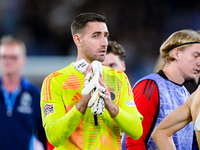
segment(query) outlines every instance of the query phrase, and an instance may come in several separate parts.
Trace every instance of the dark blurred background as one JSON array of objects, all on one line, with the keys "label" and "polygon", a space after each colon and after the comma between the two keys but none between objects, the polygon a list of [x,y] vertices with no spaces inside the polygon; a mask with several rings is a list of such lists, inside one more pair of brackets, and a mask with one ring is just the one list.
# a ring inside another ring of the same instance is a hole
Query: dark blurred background
[{"label": "dark blurred background", "polygon": [[[152,72],[158,56],[160,46],[163,42],[171,33],[181,29],[189,29],[200,30],[200,0],[194,0],[187,1],[179,0],[102,0],[0,0],[0,36],[11,34],[15,37],[22,39],[26,44],[28,51],[28,57],[42,57],[43,62],[50,61],[45,59],[45,57],[58,59],[54,63],[58,62],[60,57],[68,58],[77,54],[76,48],[73,42],[70,30],[70,25],[75,16],[82,12],[93,12],[103,14],[107,17],[108,21],[107,25],[110,33],[109,40],[115,40],[121,44],[125,49],[127,53],[126,62],[127,68],[126,72],[132,85],[140,78],[145,75]],[[35,78],[40,71],[38,68],[34,73]],[[59,65],[57,69],[61,69]]]}]

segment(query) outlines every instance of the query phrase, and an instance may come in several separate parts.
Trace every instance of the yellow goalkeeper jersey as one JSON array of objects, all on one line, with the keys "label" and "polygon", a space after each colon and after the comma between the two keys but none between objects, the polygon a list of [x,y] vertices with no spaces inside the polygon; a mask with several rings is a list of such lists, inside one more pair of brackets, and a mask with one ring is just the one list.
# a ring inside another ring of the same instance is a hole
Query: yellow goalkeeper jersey
[{"label": "yellow goalkeeper jersey", "polygon": [[143,118],[137,109],[135,105],[131,88],[129,81],[125,73],[120,71],[103,66],[103,79],[108,88],[110,92],[113,103],[119,106],[119,113],[115,118],[111,118],[107,110],[106,109],[102,115],[97,115],[97,120],[98,124],[95,124],[95,120],[93,115],[91,112],[91,108],[87,108],[85,114],[80,113],[75,106],[82,97],[81,91],[82,91],[84,83],[84,74],[80,73],[74,68],[73,63],[68,66],[58,71],[53,73],[46,77],[42,84],[41,97],[41,108],[43,123],[44,128],[48,139],[50,143],[56,147],[56,150],[121,150],[120,133],[120,128],[126,134],[133,138],[138,139],[142,134],[142,126],[141,122]]}]

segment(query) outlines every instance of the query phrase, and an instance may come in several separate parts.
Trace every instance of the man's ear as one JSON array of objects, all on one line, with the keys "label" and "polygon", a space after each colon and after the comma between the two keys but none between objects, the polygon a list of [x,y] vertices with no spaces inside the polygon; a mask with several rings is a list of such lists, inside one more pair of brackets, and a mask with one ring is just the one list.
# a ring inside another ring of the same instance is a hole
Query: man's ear
[{"label": "man's ear", "polygon": [[75,43],[77,46],[78,47],[79,47],[81,43],[80,34],[74,34],[73,37],[73,39]]},{"label": "man's ear", "polygon": [[126,69],[125,61],[122,61],[122,67],[123,71],[122,69],[123,73]]},{"label": "man's ear", "polygon": [[177,60],[178,59],[180,50],[177,48],[176,48],[172,50],[172,53],[175,60]]}]

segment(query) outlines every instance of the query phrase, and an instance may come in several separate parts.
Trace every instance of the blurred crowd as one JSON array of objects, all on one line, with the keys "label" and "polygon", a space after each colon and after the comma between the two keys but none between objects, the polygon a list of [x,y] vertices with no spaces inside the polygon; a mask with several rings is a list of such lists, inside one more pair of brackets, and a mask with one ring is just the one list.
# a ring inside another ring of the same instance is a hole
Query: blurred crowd
[{"label": "blurred crowd", "polygon": [[138,1],[128,0],[108,0],[110,1],[102,0],[100,1],[84,0],[9,0],[0,0],[0,36],[7,34],[11,34],[23,40],[28,48],[27,55],[30,56],[61,56],[76,55],[76,49],[71,37],[70,28],[71,20],[78,14],[82,12],[94,12],[106,15],[108,22],[108,26],[110,33],[110,40],[115,40],[123,45],[127,52],[127,56],[126,60],[127,68],[126,72],[130,76],[130,80],[132,83],[142,76],[152,71],[154,65],[159,54],[159,47],[164,40],[173,32],[180,29],[186,29],[200,30],[200,2],[196,0],[185,1],[177,0],[142,0]]}]

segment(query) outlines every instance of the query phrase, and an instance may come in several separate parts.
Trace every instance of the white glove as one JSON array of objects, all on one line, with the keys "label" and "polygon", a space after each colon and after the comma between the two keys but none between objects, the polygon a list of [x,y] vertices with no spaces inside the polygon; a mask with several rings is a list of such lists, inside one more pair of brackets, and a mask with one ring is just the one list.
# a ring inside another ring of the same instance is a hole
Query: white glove
[{"label": "white glove", "polygon": [[94,115],[98,114],[101,115],[102,115],[105,110],[105,105],[103,97],[100,96],[99,95],[97,100],[92,107],[92,110],[91,110]]},{"label": "white glove", "polygon": [[88,65],[88,63],[83,59],[82,59],[74,63],[73,64],[74,68],[78,71],[82,73],[84,73]]},{"label": "white glove", "polygon": [[93,106],[95,102],[97,102],[98,99],[101,98],[104,100],[105,96],[106,97],[104,93],[103,95],[103,93],[98,90],[100,89],[93,89],[91,92],[91,97],[89,103],[88,101],[88,106],[89,108]]},{"label": "white glove", "polygon": [[[85,81],[86,80],[85,84],[85,88],[82,90],[82,94],[85,95],[87,95],[90,91],[91,93],[91,97],[88,103],[88,106],[89,108],[92,107],[92,112],[95,116],[97,114],[102,115],[105,109],[104,98],[105,97],[103,93],[101,93],[105,91],[105,88],[101,86],[100,87],[99,80],[99,76],[102,75],[103,68],[101,63],[97,61],[93,61],[91,65],[92,65],[93,75],[90,74],[86,75]],[[87,79],[90,78],[92,79]],[[90,82],[87,82],[88,81]]]},{"label": "white glove", "polygon": [[99,89],[93,89],[91,92],[91,97],[88,103],[88,106],[89,108],[93,106],[96,101],[98,100],[99,96]]},{"label": "white glove", "polygon": [[102,69],[103,71],[102,66],[102,64],[98,61],[93,61],[92,63],[93,75],[92,79],[90,81],[87,79],[92,76],[90,74],[86,75],[86,80],[89,81],[89,83],[87,83],[89,84],[85,83],[86,84],[84,89],[83,89],[81,93],[83,94],[81,95],[86,95],[92,91],[92,89],[96,88],[100,90],[102,92],[106,91],[105,90],[105,88],[101,86],[100,87],[99,80],[99,76],[102,75]]},{"label": "white glove", "polygon": [[[74,63],[73,64],[74,68],[81,73],[84,73],[88,65],[88,63],[83,59],[82,59]],[[92,73],[90,72],[86,75],[84,83],[84,88],[88,83],[89,81],[92,76]]]},{"label": "white glove", "polygon": [[[106,91],[105,90],[105,88],[100,85],[99,82],[99,78],[100,74],[102,77],[103,68],[101,62],[97,61],[93,61],[91,65],[92,65],[92,67],[93,73],[89,72],[86,76],[84,82],[84,89],[81,91],[82,95],[86,95],[90,93],[91,91],[91,97],[88,103],[88,107],[91,108],[92,106],[91,112],[95,115],[97,114],[102,115],[103,111],[104,113],[105,107],[104,100],[105,96],[102,92]],[[80,61],[73,63],[74,68],[78,71],[82,73],[84,73],[88,65],[88,63],[83,59],[80,60]]]}]

